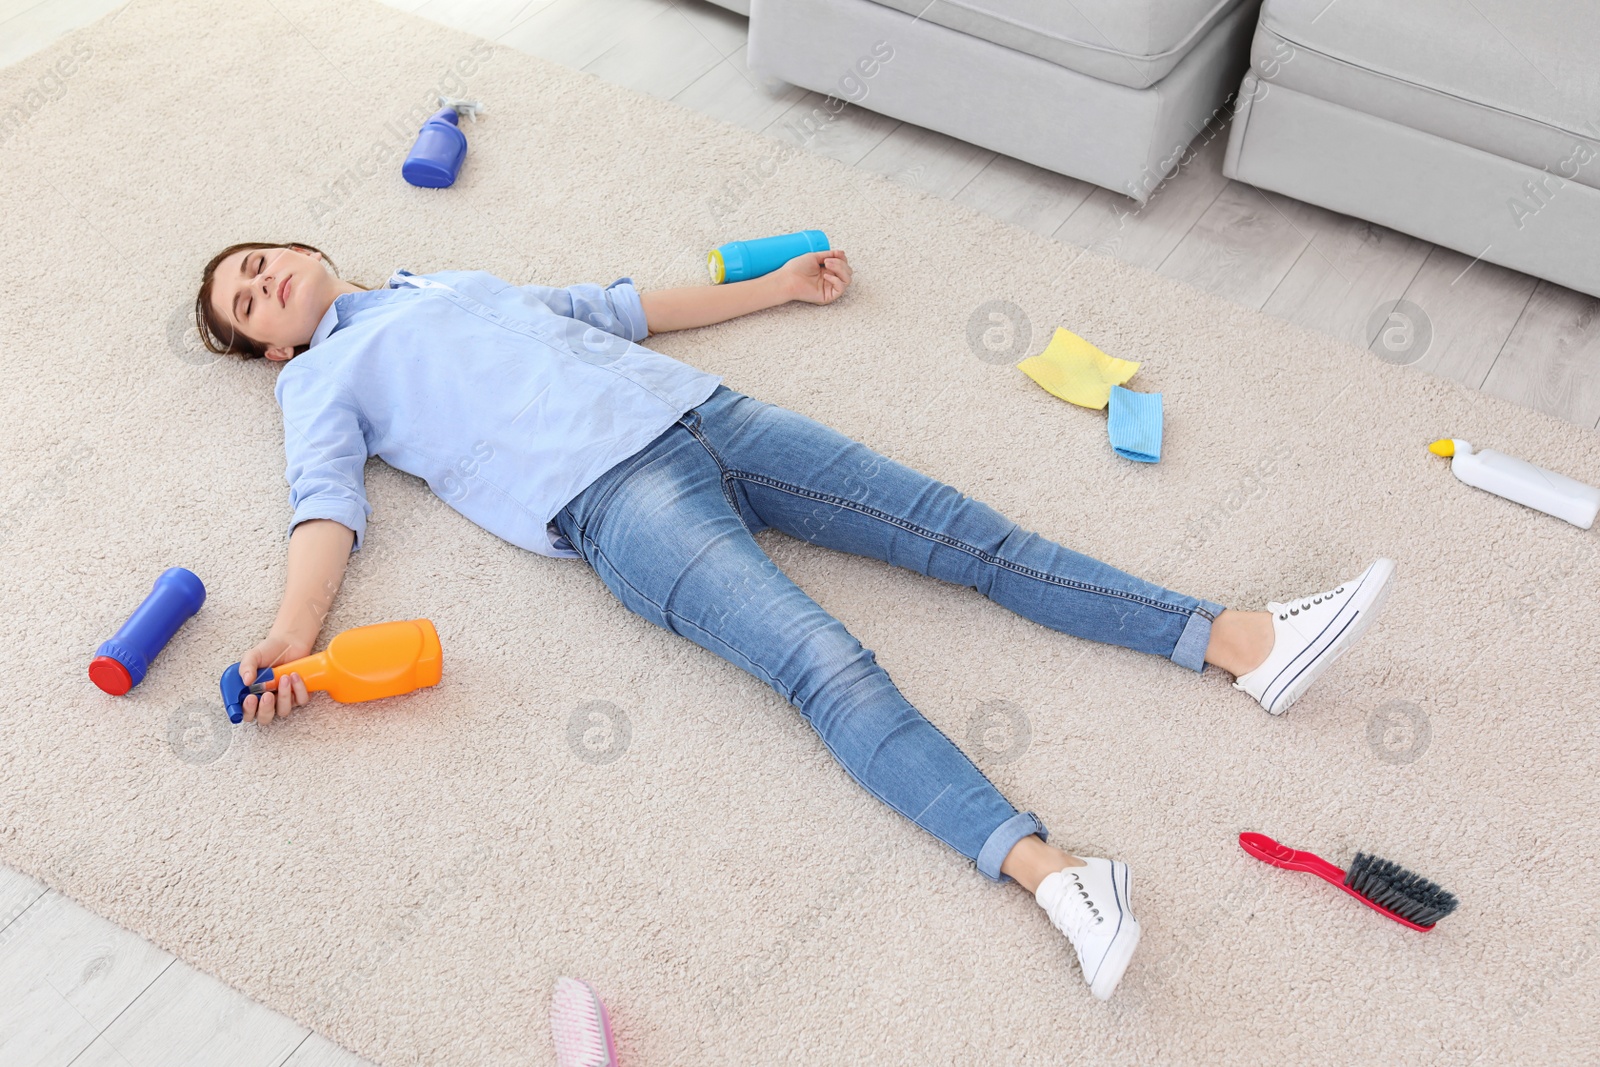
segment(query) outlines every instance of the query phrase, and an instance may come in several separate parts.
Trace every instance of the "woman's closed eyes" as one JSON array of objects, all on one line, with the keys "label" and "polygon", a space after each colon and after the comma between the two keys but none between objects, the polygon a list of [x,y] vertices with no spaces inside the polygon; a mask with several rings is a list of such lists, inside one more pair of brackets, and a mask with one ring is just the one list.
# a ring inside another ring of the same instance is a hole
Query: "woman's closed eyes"
[{"label": "woman's closed eyes", "polygon": [[[265,258],[264,253],[258,253],[255,276],[259,276],[264,267]],[[252,298],[247,304],[245,313],[247,318],[253,306],[253,293]]]},{"label": "woman's closed eyes", "polygon": [[[256,268],[253,276],[258,276],[264,268],[265,257],[263,253],[257,253]],[[253,307],[253,290],[250,298],[247,301],[243,311],[243,318],[248,318]],[[248,256],[244,262],[248,266]]]}]

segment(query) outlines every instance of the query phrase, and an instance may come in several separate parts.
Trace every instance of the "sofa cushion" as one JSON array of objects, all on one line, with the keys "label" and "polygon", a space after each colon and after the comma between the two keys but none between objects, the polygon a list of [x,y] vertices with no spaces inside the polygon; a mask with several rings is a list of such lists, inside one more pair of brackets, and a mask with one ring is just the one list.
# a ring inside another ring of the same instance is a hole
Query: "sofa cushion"
[{"label": "sofa cushion", "polygon": [[874,2],[1107,81],[1135,88],[1147,88],[1163,78],[1216,23],[1245,0],[972,0],[874,0]]},{"label": "sofa cushion", "polygon": [[1235,6],[1157,85],[1142,90],[1124,86],[865,0],[754,0],[747,54],[749,68],[756,76],[779,79],[830,96],[805,115],[793,115],[782,122],[783,137],[805,146],[822,135],[841,107],[851,104],[960,139],[1046,169],[1088,181],[1146,203],[1163,178],[1191,156],[1190,141],[1216,137],[1215,123],[1244,73],[1257,8],[1253,0]]},{"label": "sofa cushion", "polygon": [[1295,90],[1549,172],[1544,195],[1552,195],[1564,179],[1600,189],[1600,6],[1592,0],[1543,0],[1536,4],[1506,0],[1345,0],[1265,0],[1253,48],[1252,69],[1263,82]]}]

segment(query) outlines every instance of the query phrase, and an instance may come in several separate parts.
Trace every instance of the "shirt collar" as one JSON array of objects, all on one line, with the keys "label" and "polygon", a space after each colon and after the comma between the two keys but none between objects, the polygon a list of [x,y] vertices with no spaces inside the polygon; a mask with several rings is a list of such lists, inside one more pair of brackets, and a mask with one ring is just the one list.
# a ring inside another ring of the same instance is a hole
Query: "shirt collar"
[{"label": "shirt collar", "polygon": [[351,294],[342,294],[332,302],[317,326],[309,342],[310,347],[314,347],[332,333],[338,324],[339,320],[338,306],[343,297]]},{"label": "shirt collar", "polygon": [[384,290],[359,290],[339,295],[330,305],[315,330],[308,344],[313,347],[325,339],[339,328],[347,317],[363,299],[369,299]]},{"label": "shirt collar", "polygon": [[316,328],[309,342],[309,347],[314,347],[338,329],[342,322],[341,303],[345,305],[344,312],[348,313],[356,298],[388,290],[411,288],[436,288],[449,289],[450,287],[432,279],[417,276],[408,270],[402,268],[395,271],[387,282],[384,290],[364,290],[342,294],[333,301]]}]

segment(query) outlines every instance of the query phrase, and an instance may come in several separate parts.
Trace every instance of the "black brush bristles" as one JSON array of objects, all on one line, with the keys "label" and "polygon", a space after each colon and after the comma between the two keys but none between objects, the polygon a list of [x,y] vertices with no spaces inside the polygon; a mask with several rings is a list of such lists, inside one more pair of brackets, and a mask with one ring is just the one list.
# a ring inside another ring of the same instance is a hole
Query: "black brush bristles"
[{"label": "black brush bristles", "polygon": [[1346,876],[1345,885],[1368,899],[1421,926],[1431,926],[1455,910],[1459,902],[1455,896],[1434,883],[1392,862],[1358,852]]}]

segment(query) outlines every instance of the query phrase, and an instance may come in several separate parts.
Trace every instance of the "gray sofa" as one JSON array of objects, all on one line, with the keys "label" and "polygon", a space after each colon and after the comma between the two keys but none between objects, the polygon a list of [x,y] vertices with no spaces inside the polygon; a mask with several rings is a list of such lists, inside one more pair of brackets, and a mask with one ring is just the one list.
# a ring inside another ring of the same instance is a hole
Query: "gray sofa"
[{"label": "gray sofa", "polygon": [[869,0],[751,0],[748,63],[753,71],[844,100],[1145,201],[1208,122],[1227,114],[1227,100],[1244,71],[1259,0]]},{"label": "gray sofa", "polygon": [[1253,41],[1251,69],[1243,81],[1223,169],[1231,177],[1400,231],[1600,297],[1600,4],[1593,0],[1544,0],[1538,3],[1443,0],[1337,0],[1266,0]]}]

